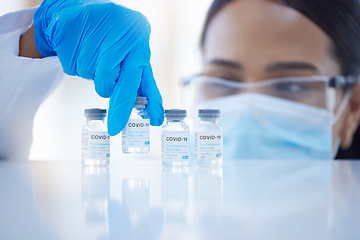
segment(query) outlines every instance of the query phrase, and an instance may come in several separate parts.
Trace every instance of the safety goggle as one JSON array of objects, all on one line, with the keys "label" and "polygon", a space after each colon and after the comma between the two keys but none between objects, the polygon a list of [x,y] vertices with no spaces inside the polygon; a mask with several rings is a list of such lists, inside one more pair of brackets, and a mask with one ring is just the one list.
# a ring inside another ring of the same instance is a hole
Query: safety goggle
[{"label": "safety goggle", "polygon": [[314,76],[292,77],[287,77],[264,80],[257,82],[241,82],[233,81],[216,77],[201,75],[197,75],[183,80],[185,88],[187,101],[191,101],[192,104],[207,100],[243,93],[257,93],[292,101],[312,106],[331,110],[335,112],[340,109],[340,105],[347,104],[350,94],[351,87],[359,82],[359,78],[352,76]]}]

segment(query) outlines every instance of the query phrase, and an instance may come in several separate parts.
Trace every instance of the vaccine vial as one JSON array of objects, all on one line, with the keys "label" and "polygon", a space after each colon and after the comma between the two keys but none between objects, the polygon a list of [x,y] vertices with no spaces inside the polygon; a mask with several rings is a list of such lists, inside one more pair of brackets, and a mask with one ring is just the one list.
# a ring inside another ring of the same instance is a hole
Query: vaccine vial
[{"label": "vaccine vial", "polygon": [[164,166],[177,167],[189,166],[189,151],[190,133],[189,128],[184,121],[187,116],[186,110],[173,109],[169,110],[165,110],[166,124],[162,128],[162,162]]},{"label": "vaccine vial", "polygon": [[122,149],[123,153],[148,153],[150,150],[150,120],[145,108],[148,102],[146,97],[138,96],[133,109],[130,116],[127,124],[122,132]]},{"label": "vaccine vial", "polygon": [[195,130],[195,162],[197,166],[222,166],[223,160],[223,139],[222,126],[218,122],[220,115],[220,109],[200,109],[198,112],[198,117],[200,118],[200,122],[199,126]]},{"label": "vaccine vial", "polygon": [[110,154],[110,137],[108,133],[107,128],[105,121],[107,114],[106,109],[91,108],[93,109],[85,109],[86,124],[82,128],[82,165],[91,165],[106,166],[109,164]]}]

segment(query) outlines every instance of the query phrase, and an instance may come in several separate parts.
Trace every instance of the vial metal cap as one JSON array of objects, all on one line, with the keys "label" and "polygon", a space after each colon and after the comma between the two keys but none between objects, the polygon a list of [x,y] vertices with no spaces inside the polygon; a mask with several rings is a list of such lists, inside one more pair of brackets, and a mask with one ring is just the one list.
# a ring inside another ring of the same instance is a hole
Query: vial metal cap
[{"label": "vial metal cap", "polygon": [[187,117],[187,112],[186,110],[176,109],[168,109],[170,110],[165,110],[165,117],[169,119],[170,120],[182,120]]},{"label": "vial metal cap", "polygon": [[220,116],[220,110],[218,109],[199,109],[198,112],[198,117],[201,119],[218,119]]},{"label": "vial metal cap", "polygon": [[91,119],[100,119],[98,120],[104,119],[107,115],[107,110],[105,109],[96,108],[92,108],[90,109],[85,109],[85,117]]},{"label": "vial metal cap", "polygon": [[139,107],[146,106],[148,104],[147,97],[139,96],[138,96],[135,103],[135,107]]}]

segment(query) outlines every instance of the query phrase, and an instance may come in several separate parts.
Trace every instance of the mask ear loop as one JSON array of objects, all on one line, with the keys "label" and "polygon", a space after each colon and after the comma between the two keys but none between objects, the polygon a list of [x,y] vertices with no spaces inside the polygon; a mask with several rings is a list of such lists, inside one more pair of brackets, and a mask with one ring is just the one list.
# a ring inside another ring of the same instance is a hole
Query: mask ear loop
[{"label": "mask ear loop", "polygon": [[[333,121],[333,125],[336,123],[344,112],[347,105],[349,101],[351,92],[351,88],[347,87],[343,98],[336,113],[334,115]],[[328,108],[333,114],[335,110],[336,98],[336,87],[327,87],[327,91],[326,94],[327,98]],[[341,141],[341,139],[336,137],[332,152],[332,156],[334,160],[338,151]]]},{"label": "mask ear loop", "polygon": [[[341,102],[337,111],[335,114],[333,121],[333,125],[336,123],[344,112],[346,107],[348,103],[350,98],[351,88],[348,87],[345,92],[344,97]],[[333,146],[332,156],[334,160],[338,151],[341,141],[341,137],[340,139],[339,137],[335,139],[335,146]],[[335,89],[333,88],[328,90],[332,92],[331,94],[333,99],[329,101],[333,101],[333,105],[331,111],[334,112],[335,108],[335,100],[336,96]]]},{"label": "mask ear loop", "polygon": [[[352,88],[348,87],[345,92],[344,97],[341,102],[337,111],[335,114],[333,122],[334,125],[339,119],[344,112],[347,105],[349,101],[351,93],[351,89]],[[333,90],[333,97],[334,99],[336,98],[335,89],[331,89]],[[336,110],[335,109],[335,100],[334,101],[334,106],[332,107],[332,111]]]}]

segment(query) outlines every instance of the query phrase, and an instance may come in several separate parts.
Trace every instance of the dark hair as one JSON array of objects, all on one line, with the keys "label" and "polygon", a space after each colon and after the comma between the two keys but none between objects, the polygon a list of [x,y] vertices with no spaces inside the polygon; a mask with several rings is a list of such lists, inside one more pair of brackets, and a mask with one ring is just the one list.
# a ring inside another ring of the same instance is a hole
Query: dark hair
[{"label": "dark hair", "polygon": [[[277,2],[284,4],[296,10],[301,13],[312,21],[326,33],[332,41],[334,45],[333,54],[338,61],[342,70],[342,74],[347,75],[360,75],[360,0],[332,0],[328,1],[322,0],[277,0]],[[226,5],[236,0],[214,0],[208,12],[203,29],[201,37],[201,48],[203,48],[208,27],[211,21],[218,12]]]}]

